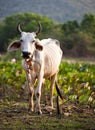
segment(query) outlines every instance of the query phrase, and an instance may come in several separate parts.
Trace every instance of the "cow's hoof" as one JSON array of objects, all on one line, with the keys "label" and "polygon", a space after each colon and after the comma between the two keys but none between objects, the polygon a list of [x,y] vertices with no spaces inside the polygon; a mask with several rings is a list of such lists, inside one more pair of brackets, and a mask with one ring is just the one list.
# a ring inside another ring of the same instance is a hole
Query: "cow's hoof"
[{"label": "cow's hoof", "polygon": [[34,110],[29,108],[28,111],[29,112],[34,112]]},{"label": "cow's hoof", "polygon": [[38,115],[42,115],[42,111],[38,111]]}]

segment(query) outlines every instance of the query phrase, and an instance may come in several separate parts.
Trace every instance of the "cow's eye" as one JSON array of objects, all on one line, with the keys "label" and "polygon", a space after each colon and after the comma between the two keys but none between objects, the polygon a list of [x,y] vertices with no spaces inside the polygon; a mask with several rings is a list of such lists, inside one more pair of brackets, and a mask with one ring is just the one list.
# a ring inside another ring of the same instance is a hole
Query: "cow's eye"
[{"label": "cow's eye", "polygon": [[34,40],[31,42],[34,43],[36,41]]},{"label": "cow's eye", "polygon": [[21,40],[20,38],[20,42],[23,42],[22,38]]},{"label": "cow's eye", "polygon": [[36,41],[34,40],[32,41],[30,42],[33,43]]}]

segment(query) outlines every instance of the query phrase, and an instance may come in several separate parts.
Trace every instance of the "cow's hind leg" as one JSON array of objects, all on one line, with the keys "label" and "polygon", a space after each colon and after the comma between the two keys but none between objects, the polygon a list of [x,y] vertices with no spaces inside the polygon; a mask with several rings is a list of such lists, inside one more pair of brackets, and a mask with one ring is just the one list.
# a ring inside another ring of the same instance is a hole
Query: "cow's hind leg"
[{"label": "cow's hind leg", "polygon": [[53,109],[53,93],[54,87],[56,76],[56,74],[55,74],[51,77],[50,82],[51,80],[50,87],[50,105]]}]

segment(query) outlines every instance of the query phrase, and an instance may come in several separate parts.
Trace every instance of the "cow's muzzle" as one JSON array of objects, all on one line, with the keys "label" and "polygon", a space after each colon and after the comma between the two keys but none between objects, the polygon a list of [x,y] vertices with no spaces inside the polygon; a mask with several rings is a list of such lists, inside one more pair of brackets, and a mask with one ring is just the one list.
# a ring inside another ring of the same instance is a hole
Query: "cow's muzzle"
[{"label": "cow's muzzle", "polygon": [[32,53],[28,52],[24,52],[23,50],[22,55],[22,57],[26,59],[29,59],[30,58],[30,54]]}]

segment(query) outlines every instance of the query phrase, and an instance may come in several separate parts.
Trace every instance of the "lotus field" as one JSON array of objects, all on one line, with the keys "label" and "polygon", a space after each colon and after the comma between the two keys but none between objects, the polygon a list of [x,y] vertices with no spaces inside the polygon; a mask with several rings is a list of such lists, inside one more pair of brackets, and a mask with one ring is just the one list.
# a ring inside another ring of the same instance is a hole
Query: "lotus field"
[{"label": "lotus field", "polygon": [[[59,72],[58,75],[58,83],[62,92],[64,99],[63,104],[64,102],[64,104],[68,102],[75,103],[81,105],[89,105],[93,107],[95,106],[95,65],[93,64],[77,62],[79,63],[69,63],[65,61],[63,61],[60,66]],[[26,94],[22,92],[27,88],[27,83],[25,79],[25,73],[21,66],[21,62],[14,63],[10,62],[0,62],[0,97],[3,97],[9,100],[17,99],[21,98],[22,94]],[[49,88],[47,84],[46,88],[47,92]],[[54,94],[56,94],[56,90],[54,90]],[[48,85],[48,82],[47,83]]]}]

